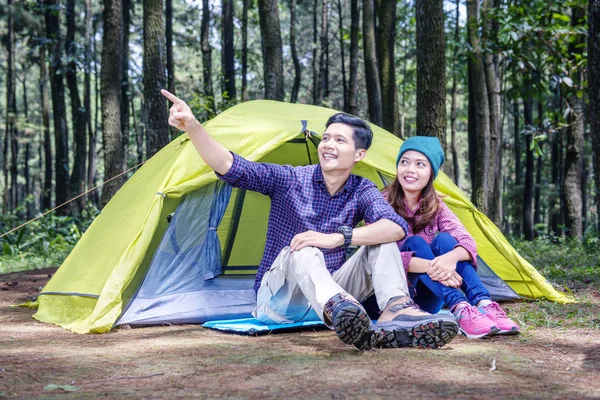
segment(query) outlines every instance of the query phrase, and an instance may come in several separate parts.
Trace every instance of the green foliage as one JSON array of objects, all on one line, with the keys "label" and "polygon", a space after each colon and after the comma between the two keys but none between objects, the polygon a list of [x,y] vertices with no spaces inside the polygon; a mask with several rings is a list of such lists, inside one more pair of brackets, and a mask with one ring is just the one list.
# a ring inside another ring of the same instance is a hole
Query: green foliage
[{"label": "green foliage", "polygon": [[600,286],[600,240],[596,237],[590,237],[580,241],[568,239],[562,239],[551,236],[542,236],[530,242],[522,240],[512,239],[512,244],[520,254],[533,265],[552,283],[562,290],[575,291],[589,286],[596,287]]},{"label": "green foliage", "polygon": [[[0,238],[0,273],[12,272],[60,265],[69,253],[93,220],[98,214],[98,210],[90,204],[77,216],[59,216],[51,214],[34,221],[12,233]],[[0,232],[5,233],[24,222],[20,216],[22,209],[18,209],[13,213],[0,215]]]}]

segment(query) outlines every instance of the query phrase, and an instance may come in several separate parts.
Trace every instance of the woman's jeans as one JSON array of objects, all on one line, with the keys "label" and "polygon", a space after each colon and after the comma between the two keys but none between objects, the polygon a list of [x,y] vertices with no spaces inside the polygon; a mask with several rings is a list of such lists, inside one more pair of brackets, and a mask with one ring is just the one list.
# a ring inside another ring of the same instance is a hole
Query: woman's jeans
[{"label": "woman's jeans", "polygon": [[[439,282],[432,280],[427,273],[408,273],[407,276],[411,286],[409,289],[414,300],[423,310],[432,313],[438,313],[445,303],[450,308],[463,301],[467,301],[472,305],[476,305],[479,301],[491,299],[488,291],[483,285],[472,264],[468,261],[459,261],[456,266],[456,272],[464,279],[461,286],[462,292],[456,288],[445,286]],[[420,236],[413,236],[407,239],[401,248],[401,251],[414,251],[414,257],[431,260],[438,256],[445,254],[453,250],[458,243],[449,233],[439,233],[430,245]]]}]

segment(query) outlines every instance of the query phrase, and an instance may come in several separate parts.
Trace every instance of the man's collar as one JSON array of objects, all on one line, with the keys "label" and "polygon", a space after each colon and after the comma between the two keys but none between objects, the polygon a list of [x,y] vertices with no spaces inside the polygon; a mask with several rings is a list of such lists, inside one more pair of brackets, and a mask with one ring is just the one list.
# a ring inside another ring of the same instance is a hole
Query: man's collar
[{"label": "man's collar", "polygon": [[[334,195],[335,197],[345,191],[351,191],[356,184],[356,176],[351,173],[345,183],[341,190]],[[323,185],[325,190],[327,190],[326,185],[324,179],[323,172],[319,164],[316,164],[316,167],[314,175],[314,181],[319,182]]]}]

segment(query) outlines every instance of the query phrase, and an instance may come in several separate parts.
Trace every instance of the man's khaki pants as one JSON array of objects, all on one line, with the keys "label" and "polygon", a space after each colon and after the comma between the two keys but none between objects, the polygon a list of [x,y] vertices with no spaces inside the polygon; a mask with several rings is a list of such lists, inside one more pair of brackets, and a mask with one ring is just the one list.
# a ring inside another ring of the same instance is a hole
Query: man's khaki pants
[{"label": "man's khaki pants", "polygon": [[381,311],[393,296],[408,296],[407,278],[396,242],[386,244],[360,247],[355,254],[346,261],[343,266],[332,274],[327,269],[322,252],[316,247],[306,247],[292,253],[288,246],[283,249],[263,277],[262,282],[257,294],[257,307],[253,314],[257,319],[266,324],[281,324],[320,319],[331,327],[331,323],[323,314],[325,303],[338,293],[345,291],[361,302],[374,293]]}]

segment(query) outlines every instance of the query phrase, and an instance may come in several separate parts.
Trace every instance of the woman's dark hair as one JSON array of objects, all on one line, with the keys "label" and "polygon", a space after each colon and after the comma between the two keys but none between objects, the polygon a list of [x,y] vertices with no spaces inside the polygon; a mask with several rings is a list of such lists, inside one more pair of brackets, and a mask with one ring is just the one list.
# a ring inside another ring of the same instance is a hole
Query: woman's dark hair
[{"label": "woman's dark hair", "polygon": [[326,124],[327,127],[334,123],[339,123],[347,125],[353,128],[353,137],[356,149],[363,149],[367,150],[370,146],[372,142],[373,133],[368,123],[358,117],[344,113],[337,113],[329,118]]},{"label": "woman's dark hair", "polygon": [[413,234],[417,234],[435,218],[439,207],[438,201],[438,196],[433,186],[434,177],[432,173],[429,181],[422,191],[421,194],[420,209],[416,212],[414,217],[409,217],[406,212],[406,208],[404,204],[405,193],[396,175],[395,180],[383,190],[385,196],[395,211],[411,225]]}]

